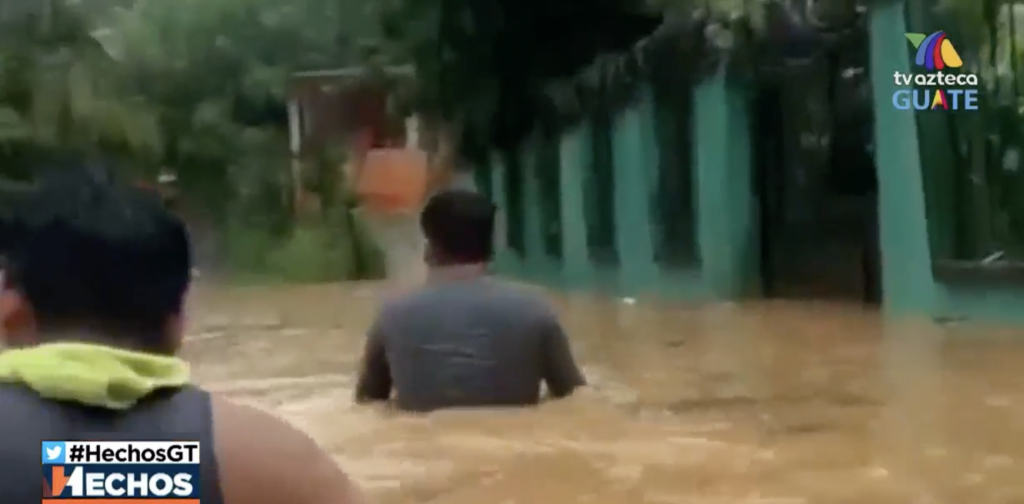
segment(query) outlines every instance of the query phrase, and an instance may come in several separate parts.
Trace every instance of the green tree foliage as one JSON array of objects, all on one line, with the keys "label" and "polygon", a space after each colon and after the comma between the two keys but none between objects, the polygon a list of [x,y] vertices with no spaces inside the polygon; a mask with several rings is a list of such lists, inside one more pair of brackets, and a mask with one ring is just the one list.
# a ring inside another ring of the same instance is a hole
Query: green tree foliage
[{"label": "green tree foliage", "polygon": [[0,164],[8,175],[27,176],[26,166],[44,151],[71,150],[91,154],[105,152],[116,155],[130,153],[144,158],[160,154],[160,137],[156,118],[149,103],[123,84],[121,67],[90,32],[90,27],[80,10],[61,2],[50,1],[12,12],[7,10],[0,22],[0,153],[4,158]]},{"label": "green tree foliage", "polygon": [[[620,109],[632,101],[638,84],[647,79],[671,78],[664,73],[689,74],[679,85],[686,86],[716,67],[723,53],[732,53],[732,60],[742,65],[764,60],[777,67],[824,53],[829,45],[842,38],[831,32],[853,29],[861,21],[854,0],[833,0],[811,9],[803,2],[780,0],[566,0],[554,3],[537,0],[386,0],[380,10],[385,35],[396,44],[394,50],[415,62],[420,89],[420,107],[462,126],[461,152],[472,161],[484,163],[495,150],[511,152],[533,131],[559,132],[601,108]],[[759,58],[743,58],[754,53]]]},{"label": "green tree foliage", "polygon": [[640,0],[567,0],[554,3],[536,0],[389,0],[380,9],[385,34],[394,44],[393,50],[414,62],[417,69],[419,106],[448,121],[462,124],[462,155],[479,162],[487,158],[491,149],[512,150],[531,131],[553,116],[545,88],[552,81],[569,78],[593,62],[599,55],[627,51],[640,39],[652,33],[661,22],[661,13],[652,11]]},{"label": "green tree foliage", "polygon": [[278,199],[282,176],[287,173],[286,87],[289,75],[296,70],[336,66],[355,61],[358,34],[372,35],[372,24],[360,23],[359,6],[350,0],[301,0],[293,3],[267,0],[187,0],[163,1],[139,0],[129,8],[118,8],[107,17],[111,27],[104,42],[129,71],[129,81],[153,103],[158,104],[166,153],[161,162],[177,171],[181,184],[211,203],[224,200],[228,184],[246,196],[269,191],[274,195],[258,202],[260,207]]},{"label": "green tree foliage", "polygon": [[[331,68],[358,64],[377,31],[368,3],[361,0],[216,0],[45,0],[35,3],[19,0],[1,0],[0,13],[0,176],[29,179],[35,167],[59,153],[85,154],[122,169],[130,179],[155,180],[158,173],[173,172],[184,207],[199,211],[206,220],[224,228],[229,219],[247,232],[259,231],[272,241],[292,233],[286,90],[292,71]],[[320,242],[308,239],[308,224],[304,229],[304,243]]]}]

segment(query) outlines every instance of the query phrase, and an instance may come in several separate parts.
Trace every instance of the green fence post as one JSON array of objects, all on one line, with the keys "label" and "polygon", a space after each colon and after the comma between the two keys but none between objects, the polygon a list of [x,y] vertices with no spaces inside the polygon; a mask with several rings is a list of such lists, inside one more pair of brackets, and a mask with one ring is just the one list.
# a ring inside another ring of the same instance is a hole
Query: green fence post
[{"label": "green fence post", "polygon": [[882,267],[883,305],[886,311],[895,314],[930,314],[934,311],[935,287],[932,275],[925,197],[916,117],[914,112],[897,110],[892,104],[892,97],[896,89],[892,72],[910,73],[909,49],[906,37],[905,2],[898,0],[872,4],[869,16],[870,63],[875,117],[875,156],[879,190],[879,235],[883,262]]},{"label": "green fence post", "polygon": [[620,259],[619,286],[624,295],[634,295],[646,290],[653,290],[658,283],[659,271],[654,259],[654,231],[651,216],[652,201],[651,175],[657,158],[656,139],[648,138],[653,131],[651,124],[654,120],[653,95],[649,85],[642,85],[638,101],[634,105],[619,113],[613,120],[613,166],[615,185],[614,189],[617,244]]},{"label": "green fence post", "polygon": [[587,240],[587,226],[584,207],[584,183],[583,170],[592,163],[591,128],[587,121],[578,127],[562,135],[560,146],[560,184],[561,200],[563,273],[566,286],[572,288],[582,288],[593,284],[595,272],[589,256]]},{"label": "green fence post", "polygon": [[541,201],[542,196],[539,178],[536,171],[540,168],[539,158],[542,146],[538,136],[533,136],[521,147],[522,171],[524,234],[525,257],[523,259],[524,273],[526,277],[536,281],[548,281],[549,265],[545,253],[543,236],[544,226]]},{"label": "green fence post", "polygon": [[491,185],[490,189],[492,201],[497,208],[498,213],[495,234],[495,269],[499,274],[510,275],[516,275],[520,273],[519,262],[515,252],[508,247],[508,238],[509,220],[520,217],[509,215],[508,194],[505,185],[506,170],[505,157],[495,152],[492,158],[490,167],[492,171],[490,179]]},{"label": "green fence post", "polygon": [[746,89],[730,82],[724,67],[714,76],[696,85],[694,91],[693,163],[696,169],[697,233],[702,264],[702,275],[706,291],[715,299],[732,299],[745,295],[756,286],[759,277],[756,273],[759,230],[753,189],[750,134],[748,117],[749,105]]}]

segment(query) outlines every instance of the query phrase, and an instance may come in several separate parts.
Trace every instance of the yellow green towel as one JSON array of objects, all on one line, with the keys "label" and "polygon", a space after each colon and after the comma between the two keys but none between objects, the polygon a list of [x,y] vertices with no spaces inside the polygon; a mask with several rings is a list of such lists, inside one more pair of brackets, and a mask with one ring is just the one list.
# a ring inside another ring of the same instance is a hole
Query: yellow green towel
[{"label": "yellow green towel", "polygon": [[182,386],[189,382],[189,369],[187,363],[178,358],[130,351],[99,345],[80,343],[51,343],[28,348],[6,350],[0,353],[0,382],[25,384],[46,399],[70,401],[111,409],[127,409],[157,389]]}]

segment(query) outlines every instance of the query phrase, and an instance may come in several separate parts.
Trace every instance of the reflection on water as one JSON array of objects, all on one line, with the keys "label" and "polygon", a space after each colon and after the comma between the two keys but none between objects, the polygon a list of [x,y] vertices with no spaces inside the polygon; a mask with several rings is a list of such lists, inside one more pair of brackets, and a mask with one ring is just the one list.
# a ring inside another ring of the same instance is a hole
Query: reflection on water
[{"label": "reflection on water", "polygon": [[262,406],[299,425],[321,442],[377,503],[495,504],[570,503],[618,504],[659,503],[937,503],[1024,504],[1024,339],[1018,333],[963,326],[943,328],[923,323],[883,324],[877,316],[854,308],[809,304],[769,304],[691,308],[640,302],[634,305],[584,296],[551,298],[561,311],[593,387],[576,397],[529,410],[447,411],[424,416],[399,415],[382,407],[353,406],[350,399],[362,338],[382,295],[380,287],[368,285],[232,290],[200,289],[195,298],[193,331],[186,350],[198,380],[211,389]]}]

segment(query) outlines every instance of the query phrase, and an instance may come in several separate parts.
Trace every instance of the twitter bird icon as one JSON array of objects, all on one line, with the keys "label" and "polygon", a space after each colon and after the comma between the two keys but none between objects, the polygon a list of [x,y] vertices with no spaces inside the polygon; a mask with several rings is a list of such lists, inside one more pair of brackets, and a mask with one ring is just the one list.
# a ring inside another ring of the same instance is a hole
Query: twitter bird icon
[{"label": "twitter bird icon", "polygon": [[65,464],[65,443],[60,441],[42,441],[42,464]]}]

